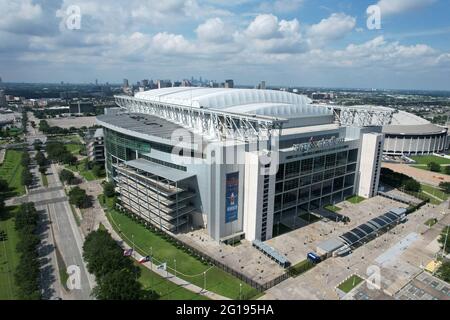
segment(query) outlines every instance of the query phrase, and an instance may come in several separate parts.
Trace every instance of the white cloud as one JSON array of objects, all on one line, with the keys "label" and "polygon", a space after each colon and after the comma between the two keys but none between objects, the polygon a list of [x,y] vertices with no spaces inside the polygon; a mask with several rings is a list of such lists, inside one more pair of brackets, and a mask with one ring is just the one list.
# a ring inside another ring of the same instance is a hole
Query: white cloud
[{"label": "white cloud", "polygon": [[308,31],[308,35],[311,41],[314,45],[323,44],[328,41],[339,39],[344,37],[348,34],[355,28],[356,24],[356,18],[347,15],[342,13],[333,13],[327,18],[322,20],[317,24],[311,26]]},{"label": "white cloud", "polygon": [[263,14],[257,16],[249,25],[245,32],[247,36],[251,38],[260,39],[269,39],[279,37],[279,27],[278,18],[271,14]]},{"label": "white cloud", "polygon": [[232,40],[232,30],[231,26],[225,25],[221,18],[216,17],[209,19],[204,23],[198,26],[196,30],[195,30],[198,37],[201,41],[216,43],[224,42]]},{"label": "white cloud", "polygon": [[421,8],[432,4],[437,0],[381,0],[376,4],[380,7],[382,15],[392,15],[404,13],[404,12]]}]

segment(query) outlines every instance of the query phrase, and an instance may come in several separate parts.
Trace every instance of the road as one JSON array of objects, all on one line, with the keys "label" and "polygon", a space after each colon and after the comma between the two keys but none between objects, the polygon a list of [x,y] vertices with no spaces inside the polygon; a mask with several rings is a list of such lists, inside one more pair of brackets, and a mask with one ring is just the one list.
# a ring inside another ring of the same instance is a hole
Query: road
[{"label": "road", "polygon": [[[50,166],[47,173],[48,187],[43,187],[38,167],[33,162],[30,169],[34,177],[33,185],[29,189],[27,195],[8,200],[8,205],[12,205],[27,202],[34,202],[37,210],[42,216],[40,227],[41,243],[39,250],[42,262],[41,277],[41,283],[44,299],[52,299],[87,300],[92,299],[91,294],[95,281],[94,277],[88,273],[85,263],[82,257],[82,247],[84,239],[77,225],[62,185],[59,179],[55,165]],[[65,290],[61,284],[57,260],[56,249],[60,252],[66,266],[77,266],[79,270],[79,279],[80,287],[70,290]],[[46,137],[40,134],[29,125],[27,139],[30,145],[37,139],[46,142]],[[29,112],[29,120],[36,121],[33,115]],[[33,158],[35,153],[30,146],[30,156]]]}]

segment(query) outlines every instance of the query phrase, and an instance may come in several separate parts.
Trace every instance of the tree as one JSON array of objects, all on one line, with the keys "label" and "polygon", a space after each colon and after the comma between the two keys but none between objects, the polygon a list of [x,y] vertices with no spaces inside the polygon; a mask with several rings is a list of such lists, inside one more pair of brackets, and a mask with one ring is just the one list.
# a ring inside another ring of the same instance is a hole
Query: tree
[{"label": "tree", "polygon": [[33,178],[31,172],[27,169],[29,168],[25,168],[22,172],[22,176],[21,179],[22,184],[26,186],[30,186],[32,183]]},{"label": "tree", "polygon": [[72,184],[73,181],[74,183],[75,178],[74,173],[70,171],[65,169],[63,169],[60,173],[59,175],[60,179],[63,183]]},{"label": "tree", "polygon": [[[450,238],[450,226],[446,226],[442,231],[438,240],[439,244],[440,243],[446,254],[450,253],[450,239],[447,238]],[[447,235],[448,233],[448,237]]]},{"label": "tree", "polygon": [[100,300],[140,300],[142,297],[142,286],[140,282],[136,281],[136,275],[128,270],[116,270],[112,272],[107,274],[102,278],[100,280],[97,286],[93,291],[93,295]]},{"label": "tree", "polygon": [[44,154],[40,151],[36,153],[35,159],[36,161],[39,166],[43,166],[47,165],[47,159]]},{"label": "tree", "polygon": [[420,183],[413,179],[409,179],[411,180],[406,181],[404,185],[405,190],[413,192],[420,192],[421,188],[421,187]]},{"label": "tree", "polygon": [[23,152],[22,157],[21,163],[23,165],[21,166],[28,167],[30,163],[30,157],[28,153],[29,152]]},{"label": "tree", "polygon": [[437,273],[436,275],[443,280],[447,282],[450,282],[450,261],[445,261],[437,271]]},{"label": "tree", "polygon": [[102,173],[101,170],[102,172],[102,167],[99,165],[95,164],[92,168],[92,172],[96,177],[100,177]]},{"label": "tree", "polygon": [[[439,185],[440,188],[446,193],[450,193],[450,182],[441,182]],[[448,168],[447,166],[446,168]]]},{"label": "tree", "polygon": [[112,182],[108,182],[103,185],[103,187],[104,195],[109,198],[115,196],[115,187],[113,183]]},{"label": "tree", "polygon": [[441,171],[441,167],[440,164],[439,164],[435,162],[431,162],[427,165],[429,169],[429,170],[435,172],[439,172]]},{"label": "tree", "polygon": [[15,217],[15,226],[16,230],[21,230],[27,226],[36,226],[39,219],[38,214],[33,203],[25,203],[20,206],[20,207]]},{"label": "tree", "polygon": [[7,182],[8,181],[6,181],[2,179],[0,179],[0,193],[3,193],[8,191],[9,190],[9,186]]},{"label": "tree", "polygon": [[450,166],[445,166],[444,173],[448,175],[450,175]]},{"label": "tree", "polygon": [[69,193],[69,202],[74,205],[75,205],[79,208],[87,208],[91,206],[91,202],[89,197],[87,196],[86,191],[78,187],[74,187]]},{"label": "tree", "polygon": [[39,172],[42,174],[45,174],[47,170],[48,169],[44,166],[40,166],[39,168]]},{"label": "tree", "polygon": [[98,230],[90,233],[86,238],[83,247],[83,257],[87,264],[88,271],[96,276],[98,286],[94,289],[93,293],[96,298],[102,300],[129,300],[152,299],[157,296],[152,292],[148,293],[143,291],[141,285],[137,280],[140,275],[140,269],[135,266],[130,258],[124,256],[121,248],[106,230]]}]

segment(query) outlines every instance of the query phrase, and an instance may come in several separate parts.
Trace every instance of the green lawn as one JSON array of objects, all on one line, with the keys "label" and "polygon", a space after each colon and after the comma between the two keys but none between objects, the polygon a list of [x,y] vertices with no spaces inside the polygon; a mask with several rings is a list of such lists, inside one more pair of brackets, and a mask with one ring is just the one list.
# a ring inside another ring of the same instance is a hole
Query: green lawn
[{"label": "green lawn", "polygon": [[346,197],[346,201],[347,201],[353,204],[357,204],[365,200],[366,200],[366,199],[360,196],[355,195],[347,198]]},{"label": "green lawn", "polygon": [[294,278],[302,274],[311,269],[316,265],[311,262],[312,261],[306,260],[304,260],[289,268],[289,270]]},{"label": "green lawn", "polygon": [[431,227],[437,223],[439,221],[435,218],[431,218],[433,219],[428,219],[425,223],[426,226]]},{"label": "green lawn", "polygon": [[166,262],[170,272],[173,273],[173,269],[175,264],[174,260],[176,259],[177,275],[182,278],[200,287],[203,287],[204,281],[203,273],[206,271],[206,289],[227,297],[234,299],[239,299],[239,284],[242,283],[242,293],[246,298],[250,298],[258,293],[255,289],[222,270],[216,267],[205,264],[165,239],[160,235],[148,230],[142,225],[125,215],[113,209],[109,209],[107,215],[112,225],[125,241],[132,246],[132,235],[134,235],[134,245],[137,251],[142,254],[149,254],[151,246],[153,249],[153,257],[160,263]]},{"label": "green lawn", "polygon": [[80,144],[74,144],[70,143],[72,144],[67,144],[65,145],[68,151],[72,153],[74,155],[79,155],[79,153],[81,149],[83,146]]},{"label": "green lawn", "polygon": [[7,150],[4,162],[0,167],[0,177],[5,180],[9,183],[10,193],[6,196],[14,196],[21,195],[25,194],[25,188],[21,182],[21,178],[23,167],[21,164],[22,156],[22,151],[12,150]]},{"label": "green lawn", "polygon": [[[423,195],[430,198],[432,204],[439,204],[446,200],[448,198],[449,194],[447,194],[442,190],[438,188],[429,185],[421,184],[422,191],[421,192]],[[434,197],[430,197],[427,193],[434,195]],[[437,200],[435,197],[436,197],[442,201]]]},{"label": "green lawn", "polygon": [[137,266],[139,266],[141,273],[139,280],[143,286],[143,289],[156,291],[159,296],[159,300],[209,300],[207,297],[200,295],[181,287],[151,271],[146,267],[136,263]]},{"label": "green lawn", "polygon": [[334,205],[327,205],[324,207],[327,211],[328,210],[332,212],[335,212],[336,213],[342,210],[342,209]]},{"label": "green lawn", "polygon": [[355,288],[358,284],[362,282],[363,280],[362,278],[356,275],[353,275],[337,287],[339,288],[339,289],[346,293],[350,292],[353,288]]},{"label": "green lawn", "polygon": [[448,159],[431,155],[428,155],[424,156],[415,156],[411,157],[412,159],[416,161],[417,164],[422,164],[426,165],[431,162],[434,162],[441,165],[448,164],[450,164],[450,159]]},{"label": "green lawn", "polygon": [[14,272],[19,262],[19,256],[16,251],[16,247],[18,240],[18,235],[15,229],[14,220],[14,214],[17,208],[6,208],[0,215],[0,232],[4,232],[6,235],[5,241],[0,241],[0,300],[13,300],[17,299],[16,292],[17,294],[17,289],[14,278]]},{"label": "green lawn", "polygon": [[[433,172],[435,171],[431,171],[428,167],[429,166],[423,165],[411,165],[411,167],[432,172]],[[441,166],[440,171],[435,173],[448,174],[445,171],[446,166]]]},{"label": "green lawn", "polygon": [[67,165],[66,168],[72,171],[77,172],[82,176],[88,181],[91,181],[104,178],[104,176],[102,176],[98,177],[93,174],[92,170],[86,170],[85,166],[87,161],[87,158],[81,161],[76,165]]}]

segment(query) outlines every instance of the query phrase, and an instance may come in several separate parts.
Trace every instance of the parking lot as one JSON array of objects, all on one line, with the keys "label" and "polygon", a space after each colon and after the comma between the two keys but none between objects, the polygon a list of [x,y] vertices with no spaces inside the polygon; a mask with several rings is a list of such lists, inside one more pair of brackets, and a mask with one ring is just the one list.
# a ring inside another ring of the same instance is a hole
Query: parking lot
[{"label": "parking lot", "polygon": [[[336,237],[361,224],[394,208],[404,208],[408,205],[378,196],[371,199],[366,200],[358,204],[353,204],[346,201],[335,205],[341,208],[338,214],[349,217],[351,221],[346,224],[332,220],[325,219],[308,224],[308,221],[303,221],[304,226],[290,232],[271,239],[267,243],[286,256],[293,265],[306,259],[307,252],[316,251],[317,244],[332,237]],[[296,220],[302,220],[300,217]]]},{"label": "parking lot", "polygon": [[47,120],[50,126],[56,126],[69,129],[71,127],[80,128],[84,126],[86,127],[90,127],[95,125],[96,117],[70,117],[66,118],[55,118],[49,119]]},{"label": "parking lot", "polygon": [[[329,258],[307,272],[295,278],[291,278],[268,290],[266,294],[262,299],[342,299],[335,287],[355,273],[364,279],[368,279],[368,270],[378,270],[380,277],[380,290],[370,291],[372,297],[393,297],[413,279],[422,272],[424,266],[433,259],[439,247],[436,243],[436,239],[445,225],[450,223],[450,217],[448,207],[448,202],[438,206],[427,205],[409,216],[406,222],[381,235],[372,241],[354,250],[350,255],[343,257]],[[374,197],[356,205],[345,203],[337,205],[343,208],[339,213],[350,216],[352,221],[347,225],[339,223],[320,221],[306,227],[270,240],[271,244],[279,250],[284,250],[294,262],[304,260],[307,252],[314,251],[317,242],[339,235],[355,226],[387,211],[392,208],[406,206],[397,202],[378,197]],[[438,223],[431,227],[426,226],[424,222],[431,218],[438,218]],[[359,299],[371,297],[367,294],[360,294]],[[344,298],[358,298],[348,295]],[[363,282],[359,288],[367,285]]]}]

